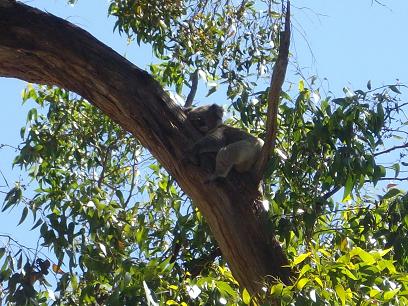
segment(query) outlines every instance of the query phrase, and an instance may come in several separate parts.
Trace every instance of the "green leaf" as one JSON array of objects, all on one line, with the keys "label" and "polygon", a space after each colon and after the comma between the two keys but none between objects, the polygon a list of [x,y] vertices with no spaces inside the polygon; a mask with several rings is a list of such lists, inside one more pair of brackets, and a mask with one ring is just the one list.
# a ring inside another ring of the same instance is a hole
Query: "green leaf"
[{"label": "green leaf", "polygon": [[402,191],[396,188],[393,188],[389,190],[382,198],[383,200],[395,197],[396,196],[403,193]]},{"label": "green leaf", "polygon": [[217,281],[216,284],[216,286],[221,293],[225,293],[231,296],[235,296],[236,294],[235,290],[226,282],[222,281]]},{"label": "green leaf", "polygon": [[304,87],[304,81],[302,80],[300,80],[298,84],[298,88],[299,92],[303,92],[305,88]]},{"label": "green leaf", "polygon": [[274,172],[278,167],[279,165],[279,159],[277,155],[275,154],[274,153],[268,161],[265,172],[264,171],[264,176],[265,178],[269,178]]},{"label": "green leaf", "polygon": [[349,103],[347,99],[343,98],[335,98],[337,99],[333,99],[332,102],[341,106],[347,106]]},{"label": "green leaf", "polygon": [[343,91],[346,95],[346,96],[350,98],[350,97],[354,97],[355,95],[354,91],[351,89],[347,87],[345,87],[344,86]]},{"label": "green leaf", "polygon": [[244,287],[242,294],[242,299],[244,303],[244,304],[249,305],[251,301],[251,298],[247,290]]},{"label": "green leaf", "polygon": [[75,291],[78,287],[78,279],[76,275],[75,274],[71,274],[70,276],[71,284],[72,287]]},{"label": "green leaf", "polygon": [[357,256],[359,256],[362,261],[368,265],[371,265],[375,263],[375,260],[373,256],[359,247],[355,247],[357,248],[352,249],[350,253],[350,257]]},{"label": "green leaf", "polygon": [[341,301],[342,305],[345,305],[346,301],[346,293],[343,286],[340,284],[339,284],[335,286],[335,290],[337,294]]},{"label": "green leaf", "polygon": [[211,87],[207,93],[206,96],[207,97],[216,92],[217,88],[218,87]]},{"label": "green leaf", "polygon": [[299,280],[296,285],[299,290],[302,290],[305,285],[309,282],[309,279],[307,278],[303,278]]},{"label": "green leaf", "polygon": [[281,283],[277,283],[277,284],[272,286],[270,291],[272,296],[277,297],[282,295],[284,289],[284,285]]},{"label": "green leaf", "polygon": [[379,295],[380,293],[381,295],[381,291],[380,291],[376,289],[372,288],[373,289],[370,289],[369,295],[372,299],[373,298]]},{"label": "green leaf", "polygon": [[1,247],[0,250],[0,260],[2,258],[5,253],[6,249],[5,247]]},{"label": "green leaf", "polygon": [[342,268],[341,271],[344,274],[350,278],[354,280],[358,280],[358,278],[352,273],[351,272],[351,271],[346,268]]},{"label": "green leaf", "polygon": [[35,224],[30,230],[32,230],[36,228],[43,223],[42,219],[41,219],[37,220],[37,222]]},{"label": "green leaf", "polygon": [[37,110],[36,108],[31,108],[33,109],[30,109],[27,115],[27,122],[29,122],[33,120],[37,120],[38,117]]},{"label": "green leaf", "polygon": [[323,284],[322,280],[318,277],[316,276],[314,279],[315,282],[319,284],[319,286],[323,288]]},{"label": "green leaf", "polygon": [[376,165],[374,169],[373,179],[377,181],[379,178],[384,177],[385,177],[386,173],[386,170],[384,166],[380,165]]},{"label": "green leaf", "polygon": [[119,200],[121,205],[123,206],[125,202],[123,194],[118,188],[115,192],[115,193]]},{"label": "green leaf", "polygon": [[350,195],[352,190],[354,186],[354,181],[352,176],[350,174],[347,178],[346,185],[345,183],[343,198],[342,200],[343,202],[347,200],[348,196]]},{"label": "green leaf", "polygon": [[382,103],[378,103],[377,106],[377,114],[379,122],[380,123],[378,123],[381,128],[384,124],[384,118],[385,114],[384,113],[384,109],[382,105]]},{"label": "green leaf", "polygon": [[394,175],[395,178],[398,177],[398,176],[400,172],[400,164],[398,163],[396,163],[392,165],[391,168],[394,169],[395,173],[395,177]]},{"label": "green leaf", "polygon": [[20,220],[18,223],[19,226],[26,218],[28,213],[28,208],[26,207],[24,207]]},{"label": "green leaf", "polygon": [[26,127],[25,126],[21,128],[20,131],[20,136],[23,140],[24,139],[24,135],[26,130]]},{"label": "green leaf", "polygon": [[400,288],[396,288],[396,289],[388,291],[384,293],[384,300],[387,301],[388,301],[395,297],[395,296],[400,290]]},{"label": "green leaf", "polygon": [[309,253],[305,253],[300,255],[295,258],[292,264],[294,266],[298,265],[299,264],[305,260],[306,258],[310,257],[311,253],[312,252],[307,252]]},{"label": "green leaf", "polygon": [[401,94],[401,93],[397,87],[396,85],[390,85],[389,87],[392,91],[396,93]]},{"label": "green leaf", "polygon": [[22,255],[24,254],[21,253],[17,261],[17,268],[19,271],[22,267]]},{"label": "green leaf", "polygon": [[2,210],[3,212],[9,208],[11,206],[17,204],[17,202],[19,202],[22,196],[22,192],[20,188],[21,187],[15,186],[17,187],[13,187],[7,194],[4,200],[5,204]]}]

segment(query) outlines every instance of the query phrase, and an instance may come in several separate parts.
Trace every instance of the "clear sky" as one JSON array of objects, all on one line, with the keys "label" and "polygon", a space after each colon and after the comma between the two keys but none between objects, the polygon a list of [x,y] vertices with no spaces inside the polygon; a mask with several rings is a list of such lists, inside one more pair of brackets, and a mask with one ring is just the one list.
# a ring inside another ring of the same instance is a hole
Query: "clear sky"
[{"label": "clear sky", "polygon": [[[408,39],[405,33],[408,28],[408,0],[381,0],[385,7],[368,0],[292,0],[292,8],[293,34],[291,50],[296,60],[291,59],[287,81],[297,82],[299,78],[295,73],[295,62],[302,68],[305,76],[317,74],[325,86],[336,95],[340,95],[343,87],[348,86],[354,89],[364,88],[368,80],[372,80],[373,87],[393,83],[398,79],[404,84],[408,84],[408,66],[406,59],[408,52]],[[80,0],[76,6],[67,5],[63,0],[33,0],[25,2],[29,5],[34,6],[66,19],[83,28],[140,67],[145,69],[154,58],[148,48],[141,48],[134,44],[128,46],[125,38],[113,32],[114,18],[107,19],[107,11],[108,1]],[[0,78],[1,107],[0,112],[0,144],[17,146],[21,140],[19,134],[20,128],[24,125],[27,111],[32,105],[22,107],[20,94],[25,85],[22,81]],[[27,233],[31,223],[26,222],[16,228],[21,213],[21,209],[16,209],[11,213],[0,213],[0,234],[10,233],[23,244],[35,246],[38,235],[34,233]],[[19,169],[12,169],[11,165],[15,152],[7,147],[0,150],[0,169],[11,187],[21,174]],[[0,191],[6,191],[4,180],[0,177]],[[213,97],[203,103],[213,103]],[[5,196],[0,193],[0,204]]]}]

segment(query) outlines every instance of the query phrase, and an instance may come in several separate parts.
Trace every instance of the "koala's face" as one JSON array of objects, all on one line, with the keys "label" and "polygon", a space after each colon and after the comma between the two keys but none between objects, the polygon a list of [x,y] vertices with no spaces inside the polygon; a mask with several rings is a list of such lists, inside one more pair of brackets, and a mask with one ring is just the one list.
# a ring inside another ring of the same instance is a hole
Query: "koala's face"
[{"label": "koala's face", "polygon": [[211,104],[213,105],[208,105],[199,107],[186,109],[187,115],[187,119],[191,122],[193,126],[201,132],[206,133],[211,130],[212,130],[222,124],[223,108],[215,104]]}]

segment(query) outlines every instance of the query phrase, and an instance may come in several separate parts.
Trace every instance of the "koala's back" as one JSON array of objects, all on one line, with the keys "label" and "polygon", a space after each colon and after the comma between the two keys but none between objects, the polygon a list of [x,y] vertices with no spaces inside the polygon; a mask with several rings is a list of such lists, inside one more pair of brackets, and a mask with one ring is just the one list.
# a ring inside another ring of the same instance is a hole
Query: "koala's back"
[{"label": "koala's back", "polygon": [[219,128],[222,132],[219,134],[222,134],[224,138],[224,143],[228,145],[242,140],[248,141],[252,143],[253,142],[258,142],[259,138],[258,138],[247,132],[241,129],[233,127],[226,125],[222,124]]}]

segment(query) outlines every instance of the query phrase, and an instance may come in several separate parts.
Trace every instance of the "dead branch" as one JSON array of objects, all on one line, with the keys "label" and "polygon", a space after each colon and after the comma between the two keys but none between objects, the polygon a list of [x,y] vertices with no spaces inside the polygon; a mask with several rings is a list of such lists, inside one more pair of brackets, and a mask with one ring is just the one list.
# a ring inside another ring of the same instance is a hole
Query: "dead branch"
[{"label": "dead branch", "polygon": [[268,96],[268,102],[265,143],[262,149],[261,156],[256,166],[256,177],[260,180],[263,174],[270,156],[274,149],[276,144],[277,130],[277,119],[280,96],[287,69],[289,52],[290,38],[291,33],[290,28],[290,1],[288,0],[287,3],[285,18],[285,26],[284,31],[281,31],[280,36],[279,54],[273,70]]},{"label": "dead branch", "polygon": [[191,83],[192,81],[190,92],[187,97],[184,107],[191,107],[192,104],[197,91],[198,83],[199,69],[197,68],[191,75]]}]

